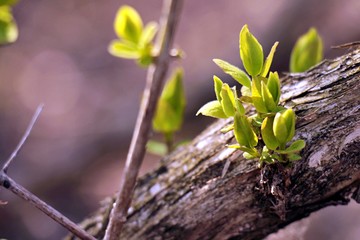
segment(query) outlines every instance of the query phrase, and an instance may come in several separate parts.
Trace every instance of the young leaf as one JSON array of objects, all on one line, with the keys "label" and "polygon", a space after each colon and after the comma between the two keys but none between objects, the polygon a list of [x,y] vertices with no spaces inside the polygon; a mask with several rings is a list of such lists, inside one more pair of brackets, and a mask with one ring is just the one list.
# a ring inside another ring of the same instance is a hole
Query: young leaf
[{"label": "young leaf", "polygon": [[251,90],[252,91],[252,95],[251,96],[252,102],[257,111],[261,113],[267,113],[268,111],[266,106],[263,100],[261,93],[261,84],[262,80],[258,77],[254,77],[256,78],[253,78]]},{"label": "young leaf", "polygon": [[268,149],[275,150],[279,145],[279,143],[274,134],[273,129],[273,124],[274,118],[272,117],[266,117],[263,122],[261,126],[261,134],[262,138]]},{"label": "young leaf", "polygon": [[297,154],[288,154],[287,157],[289,160],[290,161],[296,161],[301,159],[301,156]]},{"label": "young leaf", "polygon": [[264,59],[262,47],[258,41],[250,32],[247,25],[246,26],[245,24],[240,33],[239,47],[240,49],[240,56],[244,66],[249,75],[254,76],[252,77],[259,75],[262,69]]},{"label": "young leaf", "polygon": [[243,71],[235,66],[223,60],[219,59],[213,59],[213,60],[225,73],[230,75],[231,76],[237,81],[244,86],[248,87],[249,89],[251,86],[251,81],[247,74]]},{"label": "young leaf", "polygon": [[238,97],[236,89],[236,87],[233,87],[232,90],[234,95],[235,101],[235,108],[237,112],[241,114],[245,114],[245,109],[243,105],[242,104],[242,103]]},{"label": "young leaf", "polygon": [[270,51],[269,54],[266,59],[263,66],[262,70],[260,74],[260,76],[265,77],[266,77],[270,69],[272,62],[274,54],[279,43],[280,42],[275,42]]},{"label": "young leaf", "polygon": [[222,87],[223,85],[223,81],[222,83],[221,79],[214,75],[213,77],[214,83],[214,88],[217,100],[218,100],[220,103],[222,99],[220,94],[221,92]]},{"label": "young leaf", "polygon": [[140,57],[137,59],[137,63],[141,66],[146,67],[150,65],[153,61],[152,50],[153,46],[151,44],[147,44],[147,45],[139,49],[139,51]]},{"label": "young leaf", "polygon": [[275,112],[275,111],[277,107],[276,103],[275,103],[271,94],[269,90],[264,81],[262,81],[261,84],[261,91],[262,99],[269,113],[270,112]]},{"label": "young leaf", "polygon": [[165,156],[167,153],[167,147],[165,143],[160,142],[152,140],[149,140],[146,145],[146,148],[148,152],[154,154],[154,155]]},{"label": "young leaf", "polygon": [[185,101],[185,97],[184,90],[182,82],[183,71],[181,69],[177,69],[165,85],[161,95],[158,101],[157,107],[153,121],[153,126],[154,130],[159,132],[166,133],[171,133],[179,130],[182,124],[184,111],[186,102]]},{"label": "young leaf", "polygon": [[255,133],[252,128],[250,123],[247,117],[238,113],[235,114],[234,123],[234,134],[236,139],[239,144],[249,148],[251,148],[257,145],[258,141],[258,139]]},{"label": "young leaf", "polygon": [[305,141],[300,139],[301,140],[294,141],[289,147],[284,150],[277,150],[276,152],[280,153],[281,154],[286,154],[295,153],[300,151],[304,148],[306,144]]},{"label": "young leaf", "polygon": [[114,23],[114,29],[119,38],[122,38],[133,43],[139,43],[140,38],[143,30],[143,23],[141,18],[137,11],[133,8],[129,6],[125,5],[125,6],[120,7],[116,15]]},{"label": "young leaf", "polygon": [[271,94],[276,105],[279,103],[281,93],[280,86],[280,82],[279,77],[277,72],[270,72],[267,84],[267,86]]},{"label": "young leaf", "polygon": [[151,43],[152,39],[153,40],[158,29],[158,26],[156,22],[150,22],[145,26],[143,32],[142,30],[141,36],[139,41],[139,45],[141,46],[145,46]]},{"label": "young leaf", "polygon": [[203,114],[201,115],[217,118],[227,118],[227,117],[223,110],[222,106],[220,102],[216,100],[215,100],[207,103],[199,109],[196,115]]},{"label": "young leaf", "polygon": [[301,36],[297,41],[292,51],[290,61],[290,72],[303,72],[307,70],[321,61],[323,57],[323,43],[321,38],[317,32],[315,28],[310,28],[308,32]]},{"label": "young leaf", "polygon": [[222,89],[220,93],[221,99],[221,103],[224,113],[229,117],[231,117],[235,115],[235,99],[233,91],[230,89],[229,85],[225,83],[224,85],[223,83]]},{"label": "young leaf", "polygon": [[280,146],[283,146],[289,141],[293,138],[295,131],[295,114],[292,109],[287,109],[287,110],[280,112],[276,113],[273,125],[273,131],[276,138],[279,142]]},{"label": "young leaf", "polygon": [[120,40],[114,40],[110,42],[108,49],[109,53],[113,55],[114,56],[129,59],[136,59],[140,58],[141,54],[140,52],[134,44],[121,42]]}]

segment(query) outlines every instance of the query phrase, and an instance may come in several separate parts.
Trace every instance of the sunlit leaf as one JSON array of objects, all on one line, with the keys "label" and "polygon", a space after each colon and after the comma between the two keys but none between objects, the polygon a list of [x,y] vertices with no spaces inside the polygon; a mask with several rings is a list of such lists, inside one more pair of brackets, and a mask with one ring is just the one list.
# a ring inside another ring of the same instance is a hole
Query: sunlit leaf
[{"label": "sunlit leaf", "polygon": [[287,109],[287,110],[280,112],[278,112],[275,116],[274,122],[273,125],[273,131],[275,136],[279,142],[280,146],[282,146],[292,139],[294,135],[295,131],[295,114],[292,109]]},{"label": "sunlit leaf", "polygon": [[258,141],[258,139],[255,133],[252,128],[250,123],[247,117],[238,113],[236,113],[234,120],[234,134],[236,139],[239,144],[249,148],[251,148],[257,145]]},{"label": "sunlit leaf", "polygon": [[259,75],[262,69],[264,59],[262,47],[258,41],[250,32],[247,25],[246,26],[245,24],[240,33],[240,38],[239,42],[240,54],[241,59],[246,70],[251,76],[255,76]]},{"label": "sunlit leaf", "polygon": [[137,48],[135,44],[121,42],[120,40],[114,40],[110,42],[108,49],[109,53],[113,55],[113,56],[130,59],[136,59],[140,58],[141,54]]},{"label": "sunlit leaf", "polygon": [[141,46],[145,46],[150,43],[151,43],[155,36],[157,31],[158,31],[158,24],[155,22],[150,22],[145,26],[143,32],[142,30],[141,36],[139,41],[139,45]]},{"label": "sunlit leaf", "polygon": [[266,117],[263,122],[261,128],[261,134],[262,138],[268,149],[275,150],[279,145],[279,143],[274,134],[273,129],[273,124],[274,118]]},{"label": "sunlit leaf", "polygon": [[277,106],[273,99],[273,98],[266,84],[262,80],[261,85],[261,91],[262,99],[269,113],[270,111],[273,112],[276,110]]},{"label": "sunlit leaf", "polygon": [[220,94],[221,92],[221,88],[222,90],[223,83],[221,79],[214,75],[213,77],[214,83],[214,88],[217,100],[218,100],[220,103],[222,99]]},{"label": "sunlit leaf", "polygon": [[236,107],[235,106],[235,99],[233,91],[230,88],[228,84],[223,84],[222,89],[220,93],[221,99],[221,103],[224,113],[229,117],[234,116]]},{"label": "sunlit leaf", "polygon": [[130,6],[125,5],[120,8],[119,9],[116,15],[114,23],[114,27],[115,31],[119,38],[122,38],[128,41],[135,43],[139,43],[140,38],[143,30],[143,24],[142,20],[140,16],[136,10]]},{"label": "sunlit leaf", "polygon": [[227,117],[223,110],[222,106],[220,102],[216,100],[215,100],[207,103],[199,109],[196,115],[203,114],[201,115],[217,118],[227,118]]},{"label": "sunlit leaf", "polygon": [[225,73],[230,75],[231,76],[237,81],[244,86],[248,87],[249,89],[251,86],[251,81],[247,74],[243,71],[237,67],[223,60],[219,59],[213,59],[213,60]]},{"label": "sunlit leaf", "polygon": [[261,93],[261,78],[257,77],[253,78],[251,90],[251,96],[252,102],[258,112],[263,113],[267,113],[268,111],[266,106],[263,100]]},{"label": "sunlit leaf", "polygon": [[279,43],[280,42],[275,42],[270,51],[269,54],[266,59],[263,66],[262,70],[260,74],[261,76],[266,77],[269,71],[273,60],[274,54]]},{"label": "sunlit leaf", "polygon": [[323,42],[321,38],[317,32],[315,28],[310,28],[308,32],[301,36],[297,41],[293,49],[291,54],[290,65],[290,72],[304,72],[318,63],[323,59]]},{"label": "sunlit leaf", "polygon": [[270,72],[267,84],[267,86],[272,96],[275,103],[276,104],[278,104],[280,99],[281,92],[280,87],[280,82],[279,77],[277,72]]}]

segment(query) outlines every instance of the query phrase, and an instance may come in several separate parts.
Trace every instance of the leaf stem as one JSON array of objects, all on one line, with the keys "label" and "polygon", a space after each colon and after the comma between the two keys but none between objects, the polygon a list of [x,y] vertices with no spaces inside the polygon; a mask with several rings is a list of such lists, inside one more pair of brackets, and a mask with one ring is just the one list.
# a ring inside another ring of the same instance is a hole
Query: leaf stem
[{"label": "leaf stem", "polygon": [[104,240],[116,240],[120,237],[122,226],[126,222],[127,212],[131,202],[134,188],[139,170],[145,153],[145,147],[147,142],[152,120],[162,85],[168,68],[169,60],[169,53],[174,37],[175,30],[179,17],[180,10],[182,5],[183,0],[164,0],[163,9],[163,13],[160,24],[160,30],[155,47],[155,52],[159,53],[156,63],[151,65],[148,70],[146,86],[143,95],[143,100],[138,115],[123,174],[121,178],[120,189],[114,206],[111,212],[110,219],[105,235]]}]

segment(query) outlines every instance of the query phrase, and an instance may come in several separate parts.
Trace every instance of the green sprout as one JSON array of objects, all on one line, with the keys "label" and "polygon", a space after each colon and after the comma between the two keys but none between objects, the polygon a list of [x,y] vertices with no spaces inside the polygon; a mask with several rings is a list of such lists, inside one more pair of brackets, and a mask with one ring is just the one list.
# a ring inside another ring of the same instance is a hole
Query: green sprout
[{"label": "green sprout", "polygon": [[[186,104],[186,100],[185,95],[183,84],[183,71],[181,68],[177,68],[166,83],[164,87],[161,95],[158,101],[157,106],[153,120],[153,127],[154,131],[162,133],[164,136],[166,145],[167,153],[172,151],[174,147],[173,134],[181,128],[183,122],[184,112]],[[148,147],[151,151],[159,154],[158,152],[162,153],[165,151],[160,151],[156,150],[164,147],[158,144],[151,143]]]},{"label": "green sprout", "polygon": [[143,26],[143,22],[138,12],[134,8],[125,5],[120,8],[117,13],[115,18],[114,25],[114,29],[118,39],[112,41],[110,44],[108,49],[111,54],[117,57],[132,59],[136,60],[139,65],[146,67],[153,62],[153,55],[152,51],[154,46],[152,42],[157,32],[158,28],[158,24],[154,22],[151,22]]},{"label": "green sprout", "polygon": [[[269,72],[271,65],[278,43],[275,41],[265,61],[262,46],[249,30],[246,24],[240,32],[239,40],[240,56],[246,72],[227,62],[219,59],[214,59],[214,61],[225,73],[229,75],[242,85],[241,91],[242,96],[238,96],[236,87],[231,87],[225,83],[218,77],[214,75],[214,87],[216,99],[207,103],[198,110],[197,115],[201,114],[207,116],[217,118],[234,118],[234,123],[222,129],[222,132],[233,131],[237,144],[227,146],[238,149],[244,152],[243,156],[248,159],[258,159],[261,167],[264,163],[271,164],[277,162],[285,163],[301,159],[301,157],[298,153],[305,147],[305,140],[300,140],[292,141],[295,134],[295,126],[296,116],[294,111],[290,108],[286,108],[280,105],[281,89],[279,76],[277,72]],[[255,109],[256,114],[249,116],[245,113],[244,104],[248,104]]]},{"label": "green sprout", "polygon": [[318,63],[323,59],[323,42],[321,38],[317,32],[315,28],[310,28],[308,32],[301,36],[297,41],[292,51],[290,61],[290,72],[303,72],[314,66]]}]

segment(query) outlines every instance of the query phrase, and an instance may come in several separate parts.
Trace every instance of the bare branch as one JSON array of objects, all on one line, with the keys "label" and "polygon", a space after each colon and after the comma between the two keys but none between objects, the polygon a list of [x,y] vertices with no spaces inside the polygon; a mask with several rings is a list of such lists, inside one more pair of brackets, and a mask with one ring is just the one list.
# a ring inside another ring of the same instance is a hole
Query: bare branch
[{"label": "bare branch", "polygon": [[17,183],[12,179],[2,170],[0,173],[0,182],[3,187],[11,191],[18,196],[31,204],[37,208],[67,229],[72,233],[78,237],[85,240],[95,240],[95,238],[90,235],[85,231],[73,222],[59,212],[37,197],[30,192],[26,189]]},{"label": "bare branch", "polygon": [[156,63],[150,66],[147,75],[147,81],[143,96],[143,101],[140,108],[125,166],[124,172],[121,179],[120,188],[114,208],[112,210],[110,220],[106,231],[105,240],[114,240],[119,238],[123,224],[126,221],[127,213],[132,198],[133,192],[137,177],[145,152],[145,148],[151,126],[151,122],[155,111],[157,101],[168,67],[169,59],[171,58],[169,54],[174,37],[175,29],[177,24],[182,3],[182,0],[164,0],[163,13],[160,24],[160,30],[157,41],[155,46],[158,56]]},{"label": "bare branch", "polygon": [[44,104],[40,104],[37,108],[26,130],[23,136],[17,146],[8,159],[5,163],[2,169],[6,174],[9,167],[9,166],[13,160],[17,155],[21,149],[25,142],[29,136],[33,127],[39,116],[43,108]]}]

